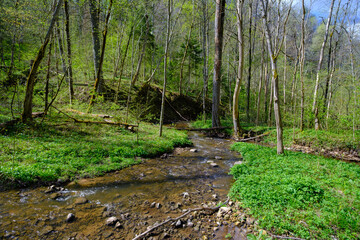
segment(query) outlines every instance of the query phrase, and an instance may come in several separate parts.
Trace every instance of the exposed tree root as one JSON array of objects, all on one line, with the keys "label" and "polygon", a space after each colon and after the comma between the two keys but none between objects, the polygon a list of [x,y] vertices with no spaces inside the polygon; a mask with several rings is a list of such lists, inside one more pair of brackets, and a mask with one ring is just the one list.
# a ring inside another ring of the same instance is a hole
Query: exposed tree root
[{"label": "exposed tree root", "polygon": [[[144,237],[151,232],[156,229],[170,222],[174,222],[173,223],[188,215],[192,212],[199,211],[208,211],[212,212],[209,214],[213,214],[213,213],[221,208],[221,206],[217,206],[215,207],[202,207],[191,209],[190,209],[186,212],[178,217],[174,218],[170,218],[166,220],[159,224],[152,227],[151,228],[132,239],[132,240],[136,240]],[[225,204],[229,201],[229,197],[224,203]]]}]

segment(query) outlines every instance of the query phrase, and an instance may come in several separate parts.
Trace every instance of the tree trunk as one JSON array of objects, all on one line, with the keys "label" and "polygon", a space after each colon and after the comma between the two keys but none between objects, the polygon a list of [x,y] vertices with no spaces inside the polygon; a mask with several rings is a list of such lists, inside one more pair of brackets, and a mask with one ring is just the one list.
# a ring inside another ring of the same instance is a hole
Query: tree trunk
[{"label": "tree trunk", "polygon": [[40,48],[36,58],[32,66],[31,70],[27,79],[26,87],[26,91],[24,101],[24,106],[22,116],[22,122],[25,123],[32,119],[32,104],[33,92],[35,84],[35,80],[38,68],[45,54],[46,48],[49,42],[52,31],[56,21],[57,21],[57,17],[61,7],[63,0],[59,0],[55,10],[53,14],[51,22],[44,40],[44,42]]},{"label": "tree trunk", "polygon": [[216,0],[215,23],[215,45],[214,68],[213,88],[212,109],[212,127],[221,127],[219,112],[220,103],[221,71],[223,43],[223,36],[225,12],[225,0]]},{"label": "tree trunk", "polygon": [[209,38],[208,33],[208,19],[207,14],[208,16],[207,0],[202,0],[203,6],[203,20],[202,37],[203,63],[203,101],[202,105],[203,109],[203,119],[204,123],[206,120],[206,100],[208,88],[208,51],[207,49],[209,48],[208,41]]},{"label": "tree trunk", "polygon": [[168,0],[167,19],[167,31],[165,47],[164,66],[164,78],[162,95],[161,108],[160,117],[159,136],[162,137],[163,124],[164,116],[165,100],[166,94],[165,96],[166,91],[167,77],[167,68],[168,54],[170,34],[171,14],[171,0]]},{"label": "tree trunk", "polygon": [[51,53],[52,47],[52,43],[51,41],[49,48],[48,56],[47,67],[46,81],[45,86],[45,99],[44,110],[44,114],[46,114],[46,110],[48,109],[48,103],[49,87],[50,74],[51,62]]},{"label": "tree trunk", "polygon": [[233,109],[232,114],[234,131],[233,135],[234,139],[239,140],[242,131],[240,126],[239,115],[239,95],[241,86],[241,82],[243,77],[244,53],[243,20],[242,12],[243,6],[243,0],[237,0],[237,18],[238,38],[239,58],[238,67],[238,71],[235,88],[234,90],[233,101]]},{"label": "tree trunk", "polygon": [[[93,58],[94,62],[95,78],[97,78],[100,67],[100,42],[99,17],[100,9],[96,0],[89,0],[89,5],[91,20],[92,33],[93,47]],[[98,80],[97,79],[98,82],[96,90],[97,93],[103,93],[103,86],[102,71],[100,71],[100,76]]]},{"label": "tree trunk", "polygon": [[180,71],[179,88],[179,94],[182,95],[182,91],[183,75],[183,71],[184,65],[188,50],[191,37],[191,33],[193,28],[193,25],[194,21],[192,21],[191,26],[189,31],[187,40],[186,45],[184,50],[184,54],[181,61],[180,66]]},{"label": "tree trunk", "polygon": [[324,55],[324,51],[328,37],[329,33],[329,28],[331,21],[332,13],[335,0],[332,0],[331,3],[328,19],[326,25],[324,39],[320,50],[320,54],[318,63],[317,68],[316,79],[314,92],[314,96],[313,101],[312,110],[315,116],[315,130],[318,130],[319,128],[318,109],[316,111],[316,108],[318,108],[317,103],[319,84],[320,73],[322,66],[323,59]]},{"label": "tree trunk", "polygon": [[[256,120],[255,122],[257,126],[259,124],[260,112],[261,95],[262,89],[262,84],[263,80],[265,77],[264,67],[265,61],[264,56],[265,58],[265,44],[264,40],[265,36],[263,34],[262,45],[261,62],[260,76],[259,83],[258,95],[257,102],[257,109]],[[266,89],[266,82],[265,84],[264,83]],[[266,67],[265,68],[266,70]],[[265,97],[266,99],[266,96]]]},{"label": "tree trunk", "polygon": [[305,20],[306,12],[305,7],[304,0],[302,0],[302,13],[301,32],[301,46],[300,65],[300,71],[301,91],[301,101],[300,120],[300,131],[303,131],[304,127],[304,110],[305,98],[304,79],[304,75],[305,55]]},{"label": "tree trunk", "polygon": [[71,42],[70,30],[69,17],[69,9],[68,0],[64,0],[64,4],[65,20],[65,28],[67,45],[68,71],[68,77],[69,83],[68,81],[69,87],[70,105],[72,104],[74,96],[73,81],[72,61]]},{"label": "tree trunk", "polygon": [[95,82],[94,86],[94,90],[90,100],[88,111],[90,111],[91,108],[95,99],[95,93],[98,88],[99,90],[99,85],[101,84],[101,80],[102,69],[104,58],[106,43],[108,29],[108,25],[111,13],[112,3],[113,5],[113,0],[110,0],[108,11],[106,18],[105,25],[103,33],[103,39],[102,43],[101,54],[99,64],[99,66]]},{"label": "tree trunk", "polygon": [[248,69],[247,88],[247,99],[246,112],[247,122],[250,122],[250,95],[251,79],[252,61],[252,1],[250,1],[249,4],[249,36],[248,34],[249,40],[248,61]]}]

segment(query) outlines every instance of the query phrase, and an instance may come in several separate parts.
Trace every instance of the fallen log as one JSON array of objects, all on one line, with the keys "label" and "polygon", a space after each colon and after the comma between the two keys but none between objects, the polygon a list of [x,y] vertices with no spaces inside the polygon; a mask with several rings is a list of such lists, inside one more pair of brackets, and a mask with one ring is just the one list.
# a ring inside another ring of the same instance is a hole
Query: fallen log
[{"label": "fallen log", "polygon": [[213,127],[211,128],[175,128],[178,130],[195,131],[210,131],[219,130],[230,129],[233,127]]},{"label": "fallen log", "polygon": [[244,139],[241,139],[237,141],[240,142],[245,142],[257,139],[258,138],[262,138],[260,137],[266,136],[270,134],[270,132],[268,132],[257,136]]},{"label": "fallen log", "polygon": [[90,115],[94,117],[107,118],[113,118],[113,116],[105,114],[89,114],[73,109],[66,109],[66,111],[75,113],[81,115]]},{"label": "fallen log", "polygon": [[[132,239],[132,240],[136,240],[142,238],[154,230],[170,222],[175,222],[186,216],[192,212],[199,211],[211,211],[212,213],[220,209],[221,208],[221,204],[220,206],[212,207],[202,207],[191,209],[190,209],[186,212],[180,216],[175,218],[170,218],[166,220],[159,224],[152,227],[151,228]],[[229,201],[229,197],[224,203],[225,205]]]}]

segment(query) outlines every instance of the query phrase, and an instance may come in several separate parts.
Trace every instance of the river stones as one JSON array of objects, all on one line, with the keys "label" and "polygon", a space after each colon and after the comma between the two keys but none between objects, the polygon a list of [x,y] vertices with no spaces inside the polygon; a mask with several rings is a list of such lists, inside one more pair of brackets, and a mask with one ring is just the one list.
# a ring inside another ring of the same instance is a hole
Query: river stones
[{"label": "river stones", "polygon": [[66,222],[70,223],[74,221],[75,219],[75,215],[72,213],[70,213],[67,215]]},{"label": "river stones", "polygon": [[76,199],[75,200],[74,204],[77,205],[79,205],[87,203],[89,201],[87,199],[83,197],[80,197]]},{"label": "river stones", "polygon": [[215,163],[210,163],[210,166],[215,167],[219,167],[219,165]]},{"label": "river stones", "polygon": [[217,217],[221,217],[225,215],[226,214],[231,211],[231,208],[229,207],[221,207],[218,212],[217,215]]},{"label": "river stones", "polygon": [[189,149],[191,150],[189,151],[194,153],[199,151],[196,149]]},{"label": "river stones", "polygon": [[215,156],[216,161],[217,160],[221,160],[223,158],[220,156]]},{"label": "river stones", "polygon": [[115,225],[118,221],[119,220],[115,217],[110,217],[106,219],[105,223],[107,226],[111,226]]}]

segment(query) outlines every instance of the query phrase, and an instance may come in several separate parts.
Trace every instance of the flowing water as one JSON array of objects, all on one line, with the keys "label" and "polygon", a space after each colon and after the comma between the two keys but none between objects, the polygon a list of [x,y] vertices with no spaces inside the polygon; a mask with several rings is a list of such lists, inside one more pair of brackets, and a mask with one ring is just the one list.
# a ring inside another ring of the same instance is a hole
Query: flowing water
[{"label": "flowing water", "polygon": [[[144,160],[142,164],[136,165],[98,178],[78,180],[69,184],[59,191],[45,194],[48,187],[0,192],[0,238],[11,239],[131,239],[157,222],[163,222],[168,216],[177,217],[188,209],[200,207],[204,204],[214,206],[217,202],[226,200],[226,196],[233,180],[228,174],[230,167],[240,159],[238,153],[229,150],[231,140],[210,138],[194,132],[188,134],[194,145],[190,148],[178,148],[171,154],[162,158]],[[168,238],[173,239],[198,239],[212,231],[211,238],[216,239],[224,239],[226,234],[232,230],[237,240],[244,237],[237,228],[231,224],[218,226],[217,230],[212,230],[214,226],[210,219],[208,226],[194,219],[193,226],[186,227],[187,222],[177,228],[169,226],[159,232],[154,231],[152,239]],[[117,227],[105,225],[106,220],[112,216],[116,217],[119,221]],[[67,222],[67,216],[71,213],[75,215],[75,220]]]}]

